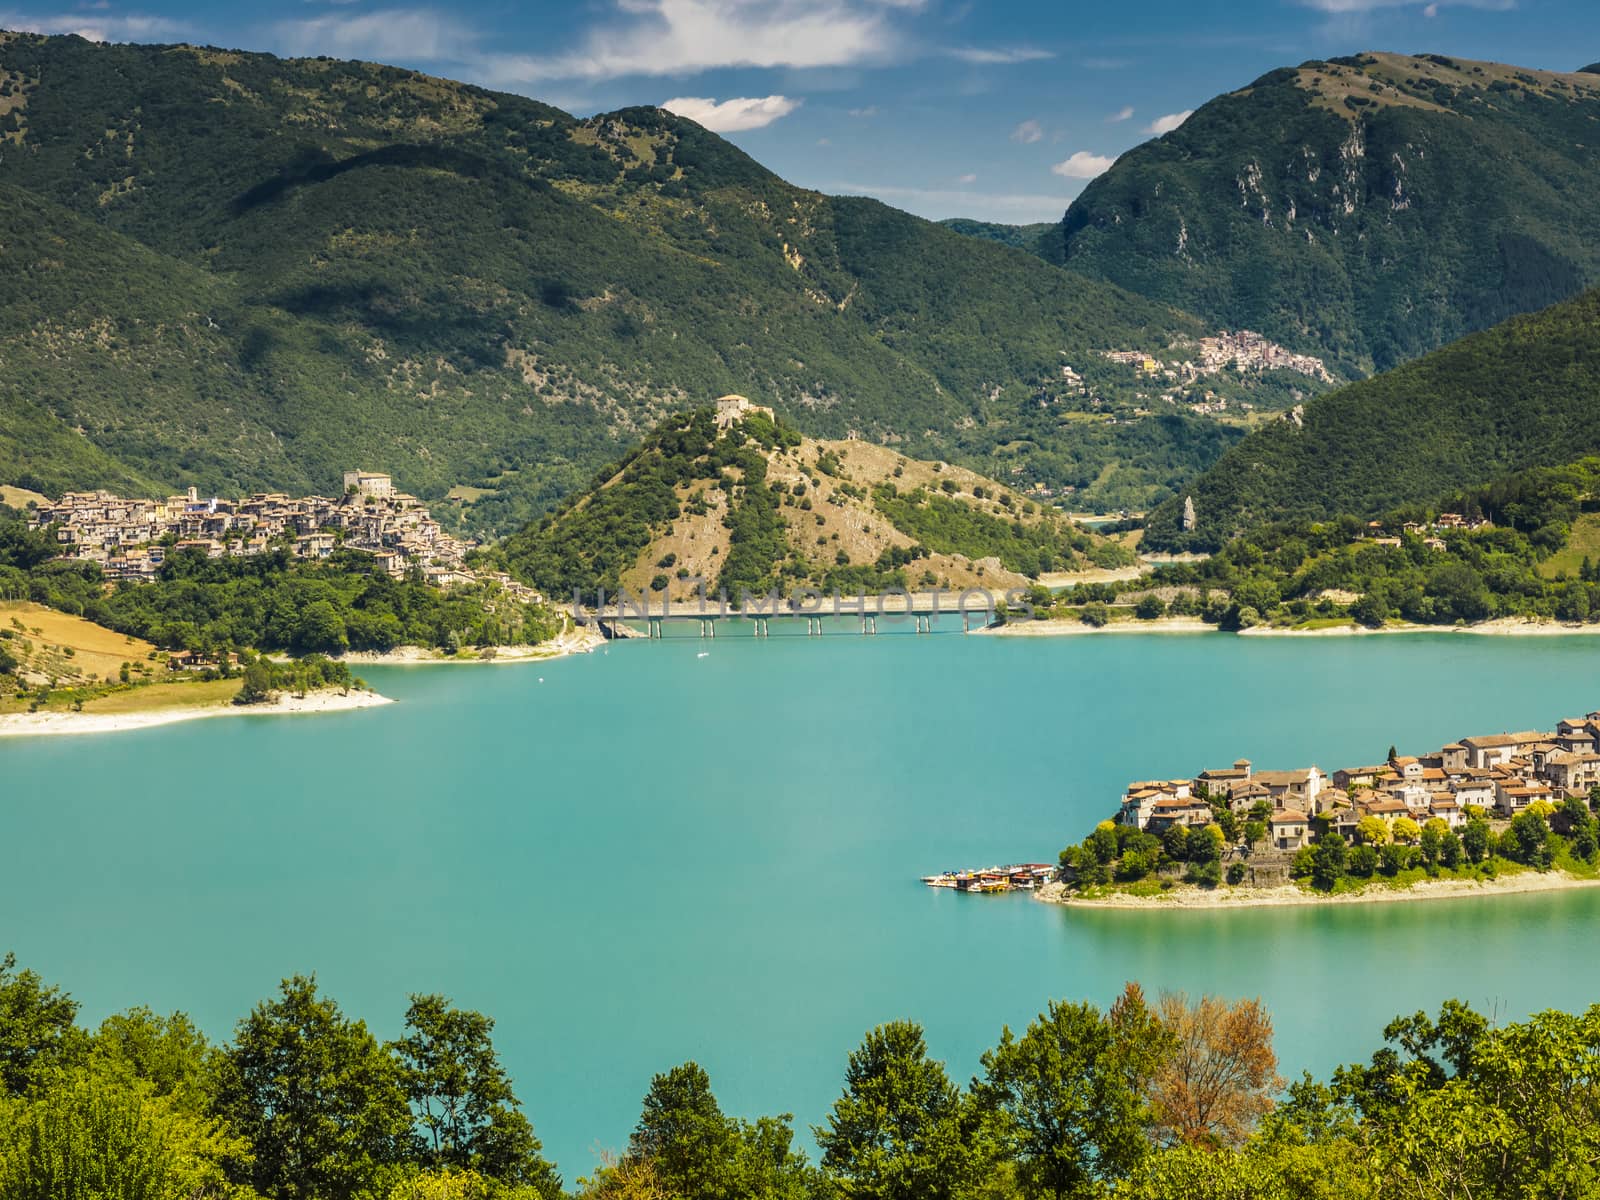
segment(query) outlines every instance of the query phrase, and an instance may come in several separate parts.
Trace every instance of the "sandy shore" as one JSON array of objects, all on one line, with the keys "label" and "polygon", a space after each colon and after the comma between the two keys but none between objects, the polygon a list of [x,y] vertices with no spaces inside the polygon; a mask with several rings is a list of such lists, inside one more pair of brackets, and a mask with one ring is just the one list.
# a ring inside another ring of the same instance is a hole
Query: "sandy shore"
[{"label": "sandy shore", "polygon": [[[1600,638],[1600,624],[1575,624],[1505,618],[1466,626],[1444,626],[1413,624],[1392,624],[1376,630],[1355,623],[1314,629],[1299,629],[1258,626],[1236,632],[1239,637],[1287,637],[1304,638],[1411,634],[1507,636],[1584,636]],[[1053,618],[1036,621],[1020,621],[973,632],[1001,636],[1066,636],[1083,634],[1164,633],[1212,633],[1223,632],[1216,626],[1192,617],[1166,617],[1148,621],[1120,620],[1098,627],[1088,625],[1075,618]]]},{"label": "sandy shore", "polygon": [[1076,907],[1156,910],[1163,909],[1228,909],[1312,905],[1406,902],[1493,896],[1583,888],[1600,885],[1600,880],[1581,879],[1560,871],[1540,872],[1528,871],[1487,881],[1449,880],[1425,880],[1402,890],[1375,885],[1359,893],[1327,896],[1309,892],[1292,885],[1260,889],[1222,886],[1212,891],[1181,883],[1160,896],[1112,895],[1087,899],[1070,897],[1064,884],[1050,883],[1035,894],[1040,901]]},{"label": "sandy shore", "polygon": [[351,666],[374,665],[389,666],[474,664],[481,665],[539,662],[593,651],[606,643],[606,639],[594,629],[584,626],[572,626],[547,642],[534,646],[498,647],[492,657],[480,658],[475,655],[462,657],[451,656],[441,651],[415,646],[403,646],[387,652],[349,652],[340,659]]},{"label": "sandy shore", "polygon": [[1162,618],[1146,621],[1116,621],[1100,627],[1088,625],[1074,618],[1033,621],[1019,621],[972,632],[993,636],[1033,637],[1038,636],[1066,636],[1083,634],[1156,633],[1216,633],[1218,628],[1197,618]]},{"label": "sandy shore", "polygon": [[123,732],[206,718],[286,715],[346,711],[390,704],[393,700],[370,691],[353,691],[345,693],[330,689],[312,692],[301,698],[282,693],[275,702],[244,706],[222,703],[201,704],[146,712],[106,713],[41,712],[0,715],[0,737]]},{"label": "sandy shore", "polygon": [[1399,623],[1375,629],[1353,623],[1325,628],[1300,630],[1258,626],[1240,631],[1241,636],[1346,636],[1412,634],[1484,635],[1491,636],[1585,636],[1600,637],[1600,624],[1580,624],[1513,618],[1502,618],[1465,626],[1451,626]]}]

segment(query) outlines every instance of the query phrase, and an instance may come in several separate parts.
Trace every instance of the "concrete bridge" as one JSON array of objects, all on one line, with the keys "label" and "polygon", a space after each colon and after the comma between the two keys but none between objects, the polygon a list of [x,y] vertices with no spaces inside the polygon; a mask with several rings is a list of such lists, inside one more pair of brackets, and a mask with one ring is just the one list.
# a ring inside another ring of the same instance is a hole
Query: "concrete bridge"
[{"label": "concrete bridge", "polygon": [[[978,588],[963,592],[943,591],[885,593],[881,595],[823,596],[813,593],[787,599],[769,595],[758,600],[745,596],[737,606],[723,597],[674,603],[664,598],[656,602],[624,595],[613,603],[572,609],[577,620],[597,625],[607,637],[664,637],[666,623],[696,622],[700,638],[717,638],[719,624],[729,631],[728,622],[747,622],[753,637],[769,637],[772,620],[805,620],[807,636],[823,636],[829,618],[854,624],[860,634],[870,636],[878,633],[880,621],[891,625],[910,620],[916,634],[932,634],[939,616],[959,617],[964,633],[997,625],[997,600],[993,594]],[[644,633],[630,629],[628,622],[644,625]]]}]

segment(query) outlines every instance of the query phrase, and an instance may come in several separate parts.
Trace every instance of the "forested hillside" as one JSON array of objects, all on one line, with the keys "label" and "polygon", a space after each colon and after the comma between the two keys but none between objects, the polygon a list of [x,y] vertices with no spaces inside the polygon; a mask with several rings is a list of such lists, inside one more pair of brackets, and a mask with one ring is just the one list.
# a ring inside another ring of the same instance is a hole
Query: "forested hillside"
[{"label": "forested hillside", "polygon": [[1600,161],[1593,151],[1600,114],[1600,77],[1590,73],[1561,74],[1431,55],[1364,54],[1280,69],[1202,106],[1175,131],[1128,151],[1070,205],[1059,238],[1041,244],[1069,267],[1194,312],[1217,325],[1252,328],[1295,348],[1326,356],[1347,374],[1386,369],[1515,314],[1539,309],[1600,280]]},{"label": "forested hillside", "polygon": [[[1068,361],[1091,371],[1099,350],[1192,337],[1205,331],[1191,317],[864,199],[830,198],[790,186],[699,125],[650,108],[578,120],[540,103],[387,67],[178,47],[92,44],[74,37],[1,36],[0,41],[0,234],[8,278],[28,281],[27,292],[0,299],[0,478],[49,490],[143,479],[229,493],[269,486],[304,492],[329,489],[344,467],[390,470],[402,486],[433,502],[454,488],[474,527],[506,530],[575,488],[665,414],[734,390],[771,405],[814,436],[860,435],[917,453],[1001,465],[1024,480],[1089,486],[1121,462],[1130,494],[1147,497],[1209,461],[1233,433],[1192,437],[1187,420],[1110,426],[1081,444],[1072,421],[1036,415]],[[1095,386],[1133,401],[1134,375],[1105,369]],[[86,443],[78,456],[61,453],[67,428]]]},{"label": "forested hillside", "polygon": [[1197,520],[1194,530],[1184,530],[1182,500],[1171,501],[1150,514],[1144,542],[1154,548],[1214,549],[1243,529],[1287,519],[1313,519],[1345,514],[1370,517],[1410,502],[1426,502],[1525,468],[1560,465],[1600,450],[1600,291],[1592,291],[1536,314],[1516,318],[1406,365],[1309,402],[1301,415],[1274,420],[1235,446],[1189,488]]}]

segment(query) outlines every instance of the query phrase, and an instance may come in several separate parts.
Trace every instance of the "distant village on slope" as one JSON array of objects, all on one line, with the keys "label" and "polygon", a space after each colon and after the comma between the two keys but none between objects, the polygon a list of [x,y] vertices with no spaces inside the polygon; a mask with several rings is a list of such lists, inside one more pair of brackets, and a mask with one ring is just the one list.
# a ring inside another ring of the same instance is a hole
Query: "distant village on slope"
[{"label": "distant village on slope", "polygon": [[396,490],[389,474],[346,470],[342,496],[292,498],[284,493],[259,493],[240,499],[201,498],[195,489],[162,500],[126,498],[104,491],[67,493],[55,502],[38,505],[29,520],[33,529],[55,526],[62,559],[97,563],[107,581],[155,581],[168,554],[195,550],[209,558],[254,556],[287,546],[296,558],[313,561],[328,558],[339,548],[371,554],[377,568],[397,578],[417,570],[425,581],[442,588],[480,582],[495,582],[518,600],[536,603],[539,593],[503,573],[473,571],[464,564],[468,545],[446,533],[417,497]]}]

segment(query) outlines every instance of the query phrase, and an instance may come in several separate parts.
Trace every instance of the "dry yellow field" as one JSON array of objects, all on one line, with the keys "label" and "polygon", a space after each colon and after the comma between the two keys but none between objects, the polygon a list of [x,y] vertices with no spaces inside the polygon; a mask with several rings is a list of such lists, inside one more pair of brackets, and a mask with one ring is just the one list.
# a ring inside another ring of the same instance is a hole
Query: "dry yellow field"
[{"label": "dry yellow field", "polygon": [[[116,679],[123,662],[151,665],[147,656],[156,648],[150,643],[115,632],[83,619],[29,602],[0,603],[0,626],[17,634],[8,644],[30,672],[54,674],[64,682],[71,676]],[[63,653],[68,647],[74,652],[70,656]],[[22,642],[33,644],[30,651]]]},{"label": "dry yellow field", "polygon": [[18,509],[24,508],[30,501],[36,504],[48,503],[47,497],[39,493],[20,488],[7,485],[0,485],[0,503]]},{"label": "dry yellow field", "polygon": [[222,706],[229,704],[240,689],[239,678],[155,684],[103,696],[86,702],[83,712],[105,714],[158,711],[175,708]]}]

